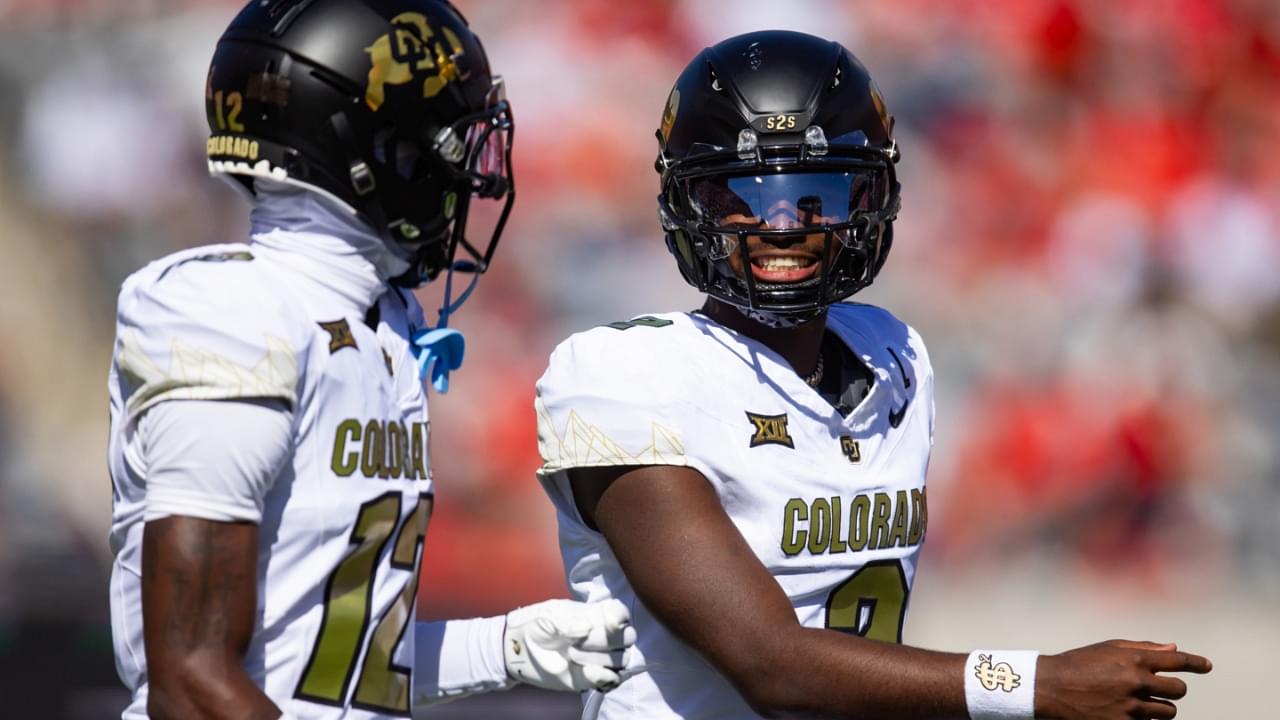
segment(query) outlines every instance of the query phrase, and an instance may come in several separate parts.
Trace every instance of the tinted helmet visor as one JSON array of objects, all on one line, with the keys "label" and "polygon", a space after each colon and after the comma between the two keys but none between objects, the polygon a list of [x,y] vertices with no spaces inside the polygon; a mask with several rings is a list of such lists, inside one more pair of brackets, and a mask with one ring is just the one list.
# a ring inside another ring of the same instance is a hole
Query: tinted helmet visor
[{"label": "tinted helmet visor", "polygon": [[688,195],[692,210],[698,222],[723,229],[785,229],[812,228],[847,223],[859,213],[881,209],[885,203],[887,178],[883,173],[847,171],[843,172],[814,172],[703,177],[689,180]]}]

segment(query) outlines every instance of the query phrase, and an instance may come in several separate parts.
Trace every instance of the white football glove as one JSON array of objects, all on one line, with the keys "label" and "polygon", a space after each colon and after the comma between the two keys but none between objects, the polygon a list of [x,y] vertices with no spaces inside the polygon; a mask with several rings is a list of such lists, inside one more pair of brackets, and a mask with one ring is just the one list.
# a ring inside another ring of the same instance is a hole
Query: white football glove
[{"label": "white football glove", "polygon": [[611,690],[621,682],[620,671],[626,666],[630,647],[635,643],[635,630],[630,624],[630,615],[626,605],[615,599],[589,604],[559,598],[512,610],[508,615],[503,639],[506,669],[513,679],[540,687],[560,691]]}]

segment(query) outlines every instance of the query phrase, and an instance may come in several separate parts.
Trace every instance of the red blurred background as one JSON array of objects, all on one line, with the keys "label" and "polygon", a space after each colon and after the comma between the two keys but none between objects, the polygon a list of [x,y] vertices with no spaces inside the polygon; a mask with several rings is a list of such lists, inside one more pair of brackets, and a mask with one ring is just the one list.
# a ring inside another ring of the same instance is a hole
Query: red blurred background
[{"label": "red blurred background", "polygon": [[[1272,0],[1053,0],[743,1],[461,0],[459,5],[483,39],[515,107],[518,202],[494,267],[456,321],[468,336],[468,359],[448,395],[431,399],[437,504],[426,546],[420,613],[432,617],[495,613],[565,591],[552,512],[537,483],[532,387],[554,345],[572,331],[642,313],[693,308],[700,302],[666,255],[656,217],[655,131],[671,82],[696,51],[731,34],[770,27],[804,30],[842,41],[868,65],[897,120],[904,204],[892,256],[876,284],[857,299],[887,306],[923,332],[938,374],[938,439],[929,480],[933,523],[913,607],[913,642],[963,648],[969,627],[1022,646],[1062,647],[1125,631],[1195,639],[1230,660],[1187,701],[1194,717],[1243,716],[1263,661],[1225,638],[1280,641],[1280,460],[1273,441],[1280,413],[1280,5]],[[108,507],[104,400],[116,287],[129,271],[176,248],[245,238],[247,206],[204,173],[202,87],[213,43],[240,3],[227,0],[0,0],[0,314],[9,337],[0,368],[0,664],[17,668],[33,634],[60,635],[98,664],[84,675],[111,684],[105,631]],[[439,305],[438,291],[421,293],[429,314]]]}]

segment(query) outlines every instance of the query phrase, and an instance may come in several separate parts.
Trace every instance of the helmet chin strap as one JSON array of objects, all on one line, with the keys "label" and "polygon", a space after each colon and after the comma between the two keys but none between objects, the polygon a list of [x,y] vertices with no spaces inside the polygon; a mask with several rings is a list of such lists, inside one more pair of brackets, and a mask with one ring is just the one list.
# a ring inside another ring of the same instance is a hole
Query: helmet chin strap
[{"label": "helmet chin strap", "polygon": [[465,263],[454,263],[446,274],[444,297],[438,315],[438,325],[434,328],[429,327],[412,332],[410,346],[418,365],[420,378],[425,379],[430,375],[432,385],[440,394],[448,393],[449,373],[460,368],[465,354],[465,339],[460,331],[448,327],[448,318],[462,306],[476,286],[479,276],[478,272],[472,273],[472,279],[456,301],[452,301],[452,281],[454,270]]},{"label": "helmet chin strap", "polygon": [[749,319],[764,326],[775,329],[796,327],[817,319],[825,313],[825,307],[803,312],[782,314],[765,310],[754,309],[731,303],[726,303],[735,308]]}]

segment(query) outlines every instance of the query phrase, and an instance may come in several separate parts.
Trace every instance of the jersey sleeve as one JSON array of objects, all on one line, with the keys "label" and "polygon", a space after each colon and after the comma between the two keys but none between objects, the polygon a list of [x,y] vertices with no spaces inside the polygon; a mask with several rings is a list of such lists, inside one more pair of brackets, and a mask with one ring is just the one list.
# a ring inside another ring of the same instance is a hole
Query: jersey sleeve
[{"label": "jersey sleeve", "polygon": [[260,524],[266,495],[290,456],[292,415],[280,400],[251,400],[247,401],[191,401],[161,404],[144,414],[138,424],[138,438],[146,473],[145,522],[174,515],[222,522],[245,521]]},{"label": "jersey sleeve", "polygon": [[666,343],[652,341],[651,333],[670,332],[662,328],[638,328],[624,332],[606,326],[573,336],[559,346],[551,356],[548,368],[536,385],[536,404],[539,446],[543,463],[540,473],[545,475],[572,468],[649,465],[690,465],[683,439],[686,421],[684,404],[680,400],[679,377],[665,369],[673,357],[663,349]]},{"label": "jersey sleeve", "polygon": [[268,283],[251,267],[252,255],[240,253],[249,260],[228,254],[197,256],[160,267],[150,266],[126,281],[119,298],[114,359],[124,390],[126,414],[133,420],[159,402],[178,399],[221,400],[244,398],[278,398],[292,406],[296,403],[299,372],[300,324],[289,319],[285,303],[267,292]]}]

